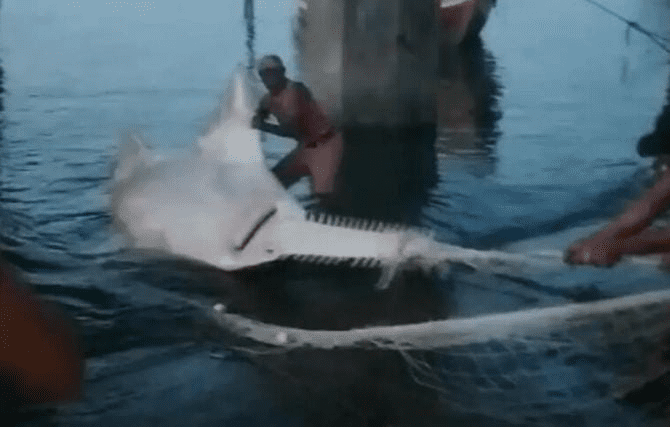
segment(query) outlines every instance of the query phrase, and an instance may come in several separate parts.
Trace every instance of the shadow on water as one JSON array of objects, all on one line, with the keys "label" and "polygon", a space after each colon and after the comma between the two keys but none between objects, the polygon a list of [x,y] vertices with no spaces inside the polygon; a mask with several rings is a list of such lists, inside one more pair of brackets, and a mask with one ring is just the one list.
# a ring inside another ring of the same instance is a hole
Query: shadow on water
[{"label": "shadow on water", "polygon": [[475,176],[485,176],[494,172],[493,148],[500,135],[497,124],[502,115],[498,105],[502,87],[496,79],[494,58],[485,48],[481,39],[477,36],[457,46],[446,47],[441,50],[436,97],[436,124],[395,127],[347,126],[341,130],[346,142],[340,172],[339,190],[332,211],[345,215],[416,224],[420,223],[422,210],[428,203],[431,191],[438,182],[437,154],[454,154],[466,161]]}]

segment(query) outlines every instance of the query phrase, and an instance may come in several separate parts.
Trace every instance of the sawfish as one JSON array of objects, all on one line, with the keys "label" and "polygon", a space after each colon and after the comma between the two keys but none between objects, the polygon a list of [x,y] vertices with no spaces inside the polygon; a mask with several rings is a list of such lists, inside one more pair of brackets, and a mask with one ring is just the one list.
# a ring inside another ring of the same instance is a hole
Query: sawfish
[{"label": "sawfish", "polygon": [[[410,260],[423,269],[446,268],[455,262],[477,270],[508,274],[528,265],[562,264],[562,255],[559,251],[517,254],[496,250],[475,250],[437,241],[429,230],[361,218],[351,218],[305,210],[277,180],[267,167],[261,146],[260,132],[250,126],[255,107],[263,92],[258,79],[241,64],[232,74],[219,106],[204,134],[196,139],[193,150],[179,157],[163,158],[157,156],[138,133],[128,133],[122,138],[112,191],[113,218],[135,248],[157,250],[203,262],[227,271],[240,270],[276,261],[291,260],[329,265],[343,264],[356,268],[382,267],[382,274],[376,287],[387,288],[398,269]],[[630,257],[639,263],[659,264],[656,258]]]}]

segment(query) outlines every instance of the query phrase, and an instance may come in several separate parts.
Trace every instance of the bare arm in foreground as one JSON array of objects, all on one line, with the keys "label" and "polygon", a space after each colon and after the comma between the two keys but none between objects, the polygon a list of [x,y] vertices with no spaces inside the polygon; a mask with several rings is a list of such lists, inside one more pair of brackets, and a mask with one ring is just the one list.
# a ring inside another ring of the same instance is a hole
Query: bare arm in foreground
[{"label": "bare arm in foreground", "polygon": [[630,207],[619,217],[603,230],[589,239],[575,243],[566,251],[566,261],[575,264],[612,265],[618,262],[622,255],[631,254],[645,254],[670,252],[670,230],[652,230],[648,228],[654,218],[670,206],[670,169],[667,169],[653,187],[639,200]]}]

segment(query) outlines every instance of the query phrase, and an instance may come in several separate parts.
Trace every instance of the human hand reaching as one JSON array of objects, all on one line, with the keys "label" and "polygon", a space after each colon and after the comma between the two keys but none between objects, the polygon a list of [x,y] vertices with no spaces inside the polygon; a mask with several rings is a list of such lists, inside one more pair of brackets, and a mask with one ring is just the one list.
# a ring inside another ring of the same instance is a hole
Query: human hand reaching
[{"label": "human hand reaching", "polygon": [[565,254],[564,259],[566,263],[573,264],[589,264],[599,266],[605,266],[610,267],[617,263],[621,258],[621,250],[622,242],[614,238],[594,238],[587,240],[578,242],[569,247]]}]

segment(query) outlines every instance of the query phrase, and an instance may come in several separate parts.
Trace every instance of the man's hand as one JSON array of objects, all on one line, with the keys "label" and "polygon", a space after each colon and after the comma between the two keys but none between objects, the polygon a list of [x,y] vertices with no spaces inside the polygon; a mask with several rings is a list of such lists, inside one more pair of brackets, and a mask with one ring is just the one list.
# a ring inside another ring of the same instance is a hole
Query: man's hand
[{"label": "man's hand", "polygon": [[264,123],[264,119],[263,117],[259,115],[256,115],[252,118],[251,123],[251,127],[254,129],[261,129]]},{"label": "man's hand", "polygon": [[596,238],[574,244],[566,251],[565,258],[565,262],[572,264],[590,264],[598,266],[605,266],[610,267],[617,263],[621,258],[622,253],[621,251],[622,241],[618,239],[598,239]]}]

